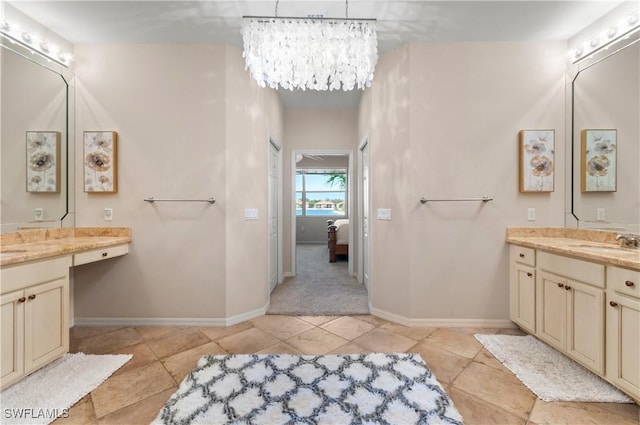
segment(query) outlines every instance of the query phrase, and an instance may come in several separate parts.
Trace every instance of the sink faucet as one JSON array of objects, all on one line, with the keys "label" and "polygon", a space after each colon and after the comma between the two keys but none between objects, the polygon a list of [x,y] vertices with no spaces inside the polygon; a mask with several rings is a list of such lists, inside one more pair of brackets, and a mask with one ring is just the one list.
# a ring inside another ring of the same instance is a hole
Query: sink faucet
[{"label": "sink faucet", "polygon": [[618,234],[615,239],[621,241],[620,246],[623,248],[633,248],[640,249],[640,235],[626,234]]}]

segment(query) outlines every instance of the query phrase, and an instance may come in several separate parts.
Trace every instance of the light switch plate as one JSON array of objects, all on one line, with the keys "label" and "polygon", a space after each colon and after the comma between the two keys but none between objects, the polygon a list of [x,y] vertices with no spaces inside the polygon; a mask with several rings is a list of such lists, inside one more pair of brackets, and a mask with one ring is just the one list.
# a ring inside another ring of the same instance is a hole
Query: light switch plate
[{"label": "light switch plate", "polygon": [[604,208],[597,208],[596,215],[596,220],[599,221],[605,221],[605,217],[606,217]]},{"label": "light switch plate", "polygon": [[258,220],[259,216],[258,213],[258,209],[251,209],[249,208],[244,210],[244,219],[247,220]]},{"label": "light switch plate", "polygon": [[104,211],[104,220],[107,221],[112,221],[113,219],[113,209],[111,208],[105,208]]},{"label": "light switch plate", "polygon": [[536,217],[536,212],[535,208],[528,208],[527,217],[529,222],[530,221],[535,221]]},{"label": "light switch plate", "polygon": [[37,221],[43,221],[44,215],[44,213],[43,208],[34,208],[34,220]]}]

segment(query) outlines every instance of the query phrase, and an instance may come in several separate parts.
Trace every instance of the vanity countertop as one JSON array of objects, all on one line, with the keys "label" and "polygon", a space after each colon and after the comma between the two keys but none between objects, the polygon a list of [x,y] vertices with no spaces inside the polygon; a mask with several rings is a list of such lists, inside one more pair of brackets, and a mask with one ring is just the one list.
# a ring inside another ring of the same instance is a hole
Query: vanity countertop
[{"label": "vanity countertop", "polygon": [[640,249],[621,249],[615,238],[617,233],[613,232],[594,230],[562,228],[524,228],[508,227],[506,241],[512,244],[541,250],[591,261],[638,270],[640,270]]},{"label": "vanity countertop", "polygon": [[74,228],[36,229],[20,230],[14,233],[0,234],[0,266],[5,266],[62,255],[73,254],[89,250],[113,246],[131,242],[131,229],[127,227],[78,227]]}]

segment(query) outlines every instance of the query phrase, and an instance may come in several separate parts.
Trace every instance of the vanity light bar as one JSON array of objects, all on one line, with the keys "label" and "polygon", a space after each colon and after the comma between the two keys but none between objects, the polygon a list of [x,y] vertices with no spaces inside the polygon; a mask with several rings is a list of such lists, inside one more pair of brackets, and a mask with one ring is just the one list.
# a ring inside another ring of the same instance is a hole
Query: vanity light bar
[{"label": "vanity light bar", "polygon": [[636,11],[621,21],[616,25],[611,26],[606,30],[569,52],[571,59],[574,64],[588,57],[600,49],[606,48],[615,41],[628,37],[632,34],[640,29],[640,11]]},{"label": "vanity light bar", "polygon": [[73,59],[73,54],[62,51],[58,47],[20,27],[19,25],[0,18],[0,34],[12,42],[20,45],[28,49],[33,53],[37,53],[49,60],[66,67],[69,67],[70,63]]}]

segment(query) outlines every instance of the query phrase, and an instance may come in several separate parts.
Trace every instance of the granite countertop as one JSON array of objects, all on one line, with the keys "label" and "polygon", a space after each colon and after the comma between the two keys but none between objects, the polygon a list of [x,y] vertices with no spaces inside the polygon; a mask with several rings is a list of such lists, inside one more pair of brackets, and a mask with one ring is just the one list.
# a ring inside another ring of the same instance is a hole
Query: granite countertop
[{"label": "granite countertop", "polygon": [[131,229],[126,227],[79,227],[75,228],[37,229],[21,230],[17,232],[0,235],[0,267],[69,254],[73,254],[93,249],[113,246],[131,242]]},{"label": "granite countertop", "polygon": [[619,242],[615,240],[617,233],[604,231],[594,230],[562,228],[524,228],[508,227],[506,241],[512,244],[528,247],[581,259],[638,270],[640,270],[640,249],[626,249],[620,248]]}]

